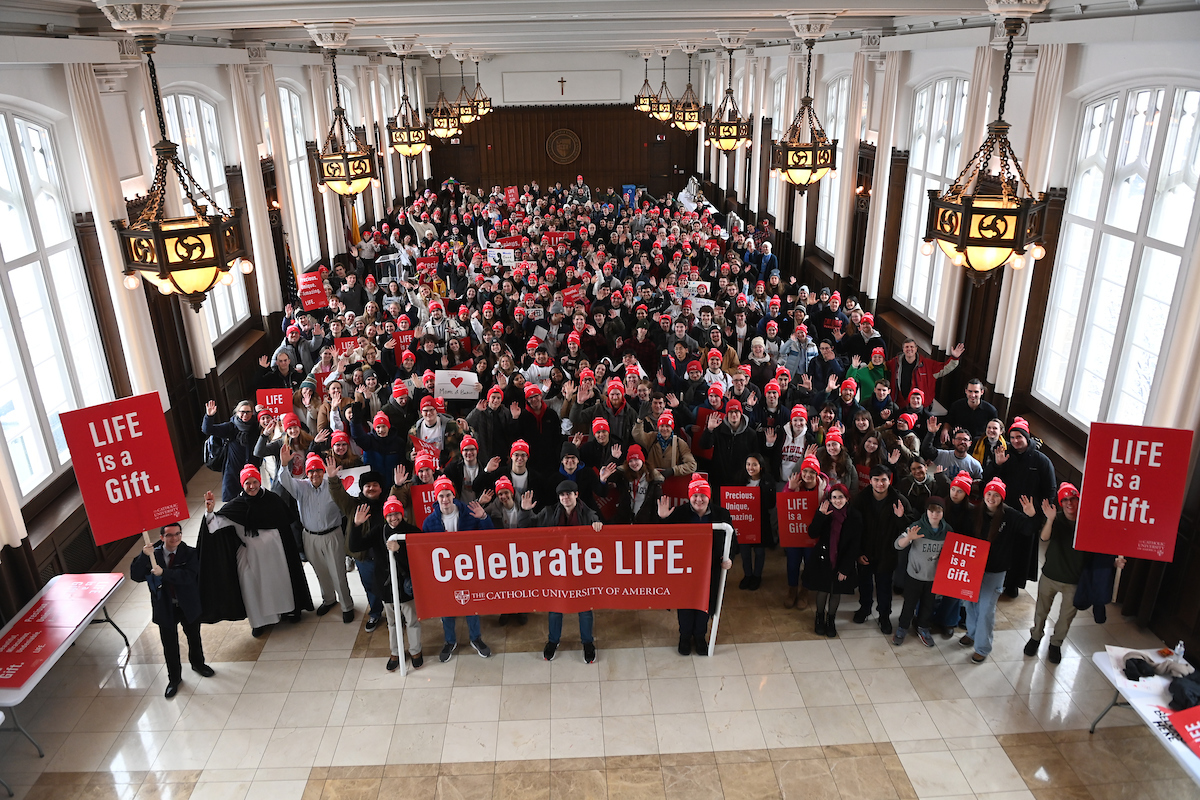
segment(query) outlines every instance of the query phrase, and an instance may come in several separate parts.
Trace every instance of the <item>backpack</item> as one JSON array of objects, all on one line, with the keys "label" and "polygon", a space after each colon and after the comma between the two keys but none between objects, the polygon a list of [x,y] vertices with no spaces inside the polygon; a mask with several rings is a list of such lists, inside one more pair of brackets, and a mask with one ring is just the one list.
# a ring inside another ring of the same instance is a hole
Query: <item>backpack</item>
[{"label": "backpack", "polygon": [[203,447],[203,457],[205,465],[208,469],[218,473],[223,473],[227,454],[228,442],[221,438],[211,434],[206,440]]}]

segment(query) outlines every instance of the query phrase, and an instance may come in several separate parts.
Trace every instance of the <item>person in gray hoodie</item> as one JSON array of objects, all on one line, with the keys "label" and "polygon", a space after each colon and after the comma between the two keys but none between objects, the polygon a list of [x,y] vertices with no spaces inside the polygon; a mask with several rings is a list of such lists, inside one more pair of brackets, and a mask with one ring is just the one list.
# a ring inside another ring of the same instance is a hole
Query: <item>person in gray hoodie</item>
[{"label": "person in gray hoodie", "polygon": [[932,589],[940,553],[949,529],[943,518],[945,503],[942,497],[934,496],[925,501],[925,514],[896,539],[894,545],[897,550],[902,550],[911,546],[904,586],[904,605],[891,643],[898,646],[903,643],[913,618],[917,613],[917,631],[922,643],[928,647],[934,647],[934,642],[930,630],[935,605]]}]

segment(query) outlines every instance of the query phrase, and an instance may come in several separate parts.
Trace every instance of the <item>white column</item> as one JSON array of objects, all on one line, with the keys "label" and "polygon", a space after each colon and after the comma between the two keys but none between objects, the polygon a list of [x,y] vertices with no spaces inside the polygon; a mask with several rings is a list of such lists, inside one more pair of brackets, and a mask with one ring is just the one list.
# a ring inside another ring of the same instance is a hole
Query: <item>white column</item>
[{"label": "white column", "polygon": [[[1049,166],[1054,144],[1069,46],[1064,44],[1044,44],[1039,47],[1037,73],[1033,93],[1033,103],[1029,123],[1029,137],[1023,166],[1033,192],[1044,191],[1048,182]],[[997,393],[1011,396],[1014,386],[1029,298],[1029,293],[1036,262],[1027,259],[1029,266],[1019,271],[1005,264],[998,317],[1005,324],[997,324],[994,333],[987,379],[994,384]]]},{"label": "white column", "polygon": [[[712,102],[714,110],[724,96],[726,85],[726,77],[725,64],[718,53],[715,57],[714,65]],[[712,182],[718,187],[724,188],[721,178],[721,151],[717,147],[709,145],[709,168]]]},{"label": "white column", "polygon": [[[72,119],[80,145],[88,194],[105,268],[104,272],[108,291],[116,317],[126,367],[134,395],[157,391],[165,412],[170,405],[147,304],[142,289],[131,291],[124,288],[122,281],[123,262],[118,236],[110,221],[127,217],[117,172],[92,64],[65,64]],[[16,516],[20,518],[19,503],[16,507]],[[153,107],[147,110],[153,119]]]},{"label": "white column", "polygon": [[234,108],[246,200],[246,213],[250,227],[253,247],[256,280],[259,292],[260,311],[264,315],[283,310],[283,301],[271,232],[265,193],[254,128],[254,116],[250,110],[252,101],[249,89],[249,81],[245,65],[228,65],[232,103]]},{"label": "white column", "polygon": [[[378,111],[381,148],[379,158],[387,175],[387,191],[391,193],[392,197],[384,197],[384,207],[387,208],[394,196],[400,194],[399,177],[395,169],[387,128],[389,118],[393,110],[397,107],[397,103],[391,95],[395,95],[395,72],[393,67],[385,65],[385,70],[376,70],[380,77],[376,82],[378,102],[377,107]],[[384,90],[382,77],[386,73],[389,91]]]},{"label": "white column", "polygon": [[[988,99],[995,54],[990,45],[977,46],[968,93],[960,161],[956,168],[955,175],[966,165],[984,138],[987,121]],[[956,267],[935,248],[935,258],[941,259],[943,264],[936,318],[932,340],[935,346],[948,350],[955,346],[961,305],[963,283],[966,278],[966,269]]]},{"label": "white column", "polygon": [[835,273],[842,276],[848,275],[851,261],[851,245],[853,233],[853,210],[855,206],[855,190],[857,186],[857,164],[862,121],[863,87],[869,66],[866,54],[860,50],[854,56],[849,89],[847,115],[842,143],[843,147],[842,157],[838,166],[840,177],[836,213],[837,224],[835,238],[836,247]]},{"label": "white column", "polygon": [[758,63],[755,75],[755,87],[753,103],[754,124],[753,128],[754,154],[752,160],[747,202],[747,207],[757,214],[759,210],[759,197],[761,193],[761,168],[764,147],[768,152],[771,145],[771,129],[764,132],[763,121],[765,114],[766,85],[770,71],[770,57],[764,56],[757,59]]},{"label": "white column", "polygon": [[[752,83],[758,66],[759,58],[748,54],[743,60],[743,72],[741,90],[741,96],[738,100],[738,105],[743,117],[750,115],[754,112]],[[733,186],[743,207],[747,204],[747,193],[745,189],[747,172],[746,165],[746,146],[741,146],[735,152],[735,167],[733,179]],[[753,52],[750,47],[747,52]]]},{"label": "white column", "polygon": [[868,227],[860,289],[871,299],[877,298],[882,252],[882,244],[887,213],[887,203],[891,165],[891,151],[895,136],[897,99],[899,91],[899,77],[908,53],[904,51],[894,51],[886,54],[882,92],[877,95],[880,111],[879,125],[871,193],[871,212],[868,219]]},{"label": "white column", "polygon": [[[708,60],[702,59],[699,63],[697,84],[699,88],[698,97],[699,102],[702,106],[711,101],[706,96],[709,91],[709,78],[710,72]],[[702,175],[704,171],[705,145],[707,132],[706,125],[702,124],[697,130],[697,139],[696,172]]]},{"label": "white column", "polygon": [[[796,48],[801,45],[793,43],[792,50],[787,57],[787,68],[785,81],[782,128],[786,131],[790,126],[797,109],[797,83],[801,68],[802,54]],[[786,213],[787,204],[794,189],[780,174],[770,178],[778,182],[776,216],[776,229],[781,232],[792,230],[791,220]]]},{"label": "white column", "polygon": [[[317,150],[321,150],[326,136],[332,124],[332,110],[329,104],[331,95],[332,81],[332,71],[324,66],[309,65],[307,69],[317,135],[316,140]],[[345,234],[342,221],[341,196],[328,188],[325,192],[319,192],[323,203],[325,219],[325,235],[331,259],[336,255],[346,252]],[[312,180],[317,181],[315,173]]]},{"label": "white column", "polygon": [[[286,142],[286,134],[282,117],[278,88],[275,81],[273,65],[264,62],[260,72],[267,113],[266,125],[270,133],[269,142],[275,169],[277,200],[285,233],[289,235],[288,249],[294,262],[299,256],[295,244],[289,240],[305,227],[299,219],[293,192],[297,190],[310,191],[310,187],[292,187]],[[304,269],[308,264],[294,263],[294,268],[298,271]]]},{"label": "white column", "polygon": [[[362,107],[362,123],[367,141],[366,144],[374,145],[375,141],[374,132],[374,127],[378,119],[377,114],[381,107],[378,91],[378,69],[372,65],[355,67],[359,85],[358,90]],[[384,216],[383,188],[371,186],[371,193],[374,216],[376,220],[381,220]],[[384,126],[379,126],[380,133],[384,133]],[[374,91],[371,89],[373,81],[375,85]]]},{"label": "white column", "polygon": [[[427,94],[422,64],[418,61],[415,69],[416,77],[412,88],[413,96],[418,99],[415,107],[419,112],[421,118],[425,120],[428,107]],[[427,147],[420,156],[421,174],[427,178],[432,175],[430,156],[431,147]],[[412,186],[412,191],[416,193],[416,186]]]}]

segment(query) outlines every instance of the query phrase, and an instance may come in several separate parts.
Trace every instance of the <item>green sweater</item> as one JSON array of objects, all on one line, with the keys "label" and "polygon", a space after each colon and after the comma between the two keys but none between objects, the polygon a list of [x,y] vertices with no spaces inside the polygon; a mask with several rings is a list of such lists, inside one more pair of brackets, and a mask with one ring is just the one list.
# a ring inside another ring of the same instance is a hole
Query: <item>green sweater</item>
[{"label": "green sweater", "polygon": [[862,366],[849,368],[846,373],[846,377],[852,378],[857,382],[859,389],[858,401],[865,407],[873,393],[875,384],[880,380],[888,376],[888,372],[886,364],[876,367],[868,363]]}]

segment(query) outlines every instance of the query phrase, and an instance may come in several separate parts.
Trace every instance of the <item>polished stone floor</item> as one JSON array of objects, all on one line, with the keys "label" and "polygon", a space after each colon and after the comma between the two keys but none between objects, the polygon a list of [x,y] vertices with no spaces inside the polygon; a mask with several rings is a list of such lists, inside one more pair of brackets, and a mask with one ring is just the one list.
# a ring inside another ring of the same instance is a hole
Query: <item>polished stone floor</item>
[{"label": "polished stone floor", "polygon": [[[439,622],[424,624],[426,666],[405,678],[386,672],[387,630],[364,633],[361,618],[346,626],[337,613],[283,625],[256,641],[245,622],[204,627],[206,656],[218,675],[205,680],[185,669],[185,682],[175,699],[163,698],[166,678],[145,587],[125,584],[109,610],[135,643],[130,653],[105,625],[89,630],[16,713],[47,750],[43,760],[21,736],[0,733],[0,774],[23,799],[166,798],[205,800],[359,798],[773,798],[1095,798],[1194,798],[1200,792],[1130,711],[1115,708],[1091,737],[1086,728],[1113,695],[1089,656],[1105,645],[1162,646],[1111,607],[1107,625],[1078,616],[1057,666],[1022,654],[1034,608],[1031,596],[1001,601],[993,657],[979,666],[951,639],[927,650],[914,637],[897,649],[872,624],[855,625],[848,618],[856,603],[844,602],[837,640],[813,635],[812,612],[783,609],[782,557],[771,551],[763,587],[755,593],[730,587],[715,656],[679,657],[672,612],[597,612],[597,664],[583,663],[570,616],[557,660],[542,661],[546,616],[533,614],[524,627],[502,628],[485,617],[483,635],[496,654],[487,661],[462,648],[448,664],[436,661],[442,638]],[[189,485],[193,513],[218,476],[203,471]],[[357,574],[350,576],[360,613],[366,602]],[[198,519],[185,530],[193,541]]]}]

